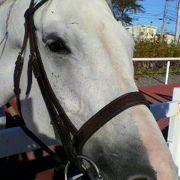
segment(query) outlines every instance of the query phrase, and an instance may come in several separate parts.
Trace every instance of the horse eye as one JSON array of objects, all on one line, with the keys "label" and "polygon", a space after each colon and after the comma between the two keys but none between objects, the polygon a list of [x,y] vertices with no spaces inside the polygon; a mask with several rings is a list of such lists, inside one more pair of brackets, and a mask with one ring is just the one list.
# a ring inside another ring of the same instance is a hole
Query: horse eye
[{"label": "horse eye", "polygon": [[48,47],[50,51],[58,53],[68,54],[71,53],[71,52],[69,48],[69,46],[68,48],[63,40],[52,40],[48,42],[47,43],[47,47]]}]

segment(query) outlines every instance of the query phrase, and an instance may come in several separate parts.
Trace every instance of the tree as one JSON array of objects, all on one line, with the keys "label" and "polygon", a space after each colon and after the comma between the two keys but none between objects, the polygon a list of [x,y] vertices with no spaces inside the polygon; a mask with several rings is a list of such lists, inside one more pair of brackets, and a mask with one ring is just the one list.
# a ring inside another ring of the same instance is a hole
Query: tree
[{"label": "tree", "polygon": [[[131,16],[131,14],[135,14],[139,12],[144,12],[144,10],[143,6],[139,4],[139,1],[144,1],[142,0],[112,0],[114,12],[116,17],[116,13],[117,13],[117,19],[121,21],[123,22],[121,23],[128,25],[132,23],[133,19]],[[119,10],[119,13],[116,12],[118,12]]]}]

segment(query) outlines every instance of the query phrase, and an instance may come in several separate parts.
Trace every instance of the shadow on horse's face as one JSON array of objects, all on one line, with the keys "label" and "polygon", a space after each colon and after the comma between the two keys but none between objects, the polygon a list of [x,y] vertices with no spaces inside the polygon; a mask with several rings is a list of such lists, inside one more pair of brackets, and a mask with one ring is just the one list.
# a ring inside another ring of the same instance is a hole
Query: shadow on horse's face
[{"label": "shadow on horse's face", "polygon": [[134,121],[131,117],[126,118],[130,112],[126,112],[112,120],[96,133],[86,144],[84,148],[84,153],[93,158],[99,168],[101,173],[105,180],[138,180],[156,180],[157,176],[156,172],[151,164],[146,148],[143,143],[141,139],[140,134],[136,125]]},{"label": "shadow on horse's face", "polygon": [[[13,86],[13,67],[11,68],[7,67],[7,68],[3,66],[7,63],[3,63],[3,59],[0,59],[0,68],[1,66],[0,73],[0,107],[4,105],[10,100],[14,97]],[[1,65],[2,63],[2,67]]]}]

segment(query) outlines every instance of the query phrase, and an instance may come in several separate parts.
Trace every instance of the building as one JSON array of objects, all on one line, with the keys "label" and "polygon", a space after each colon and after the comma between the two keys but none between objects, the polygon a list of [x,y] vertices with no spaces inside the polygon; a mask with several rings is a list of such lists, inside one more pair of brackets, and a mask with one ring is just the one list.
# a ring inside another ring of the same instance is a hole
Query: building
[{"label": "building", "polygon": [[176,39],[175,35],[169,33],[165,33],[164,35],[164,39],[167,43],[168,44],[175,43],[175,39]]},{"label": "building", "polygon": [[129,33],[133,34],[132,35],[135,40],[148,39],[153,39],[157,37],[158,32],[157,28],[153,26],[138,25],[136,26],[132,26],[126,27],[126,29]]},{"label": "building", "polygon": [[[126,30],[133,36],[134,40],[141,40],[145,39],[149,40],[156,39],[161,36],[158,32],[158,29],[156,27],[152,26],[140,25],[136,25],[138,26],[132,26],[126,27]],[[164,33],[164,41],[168,43],[167,44],[175,43],[176,42],[175,39],[175,35],[168,33]],[[179,41],[180,43],[180,39],[179,37]]]}]

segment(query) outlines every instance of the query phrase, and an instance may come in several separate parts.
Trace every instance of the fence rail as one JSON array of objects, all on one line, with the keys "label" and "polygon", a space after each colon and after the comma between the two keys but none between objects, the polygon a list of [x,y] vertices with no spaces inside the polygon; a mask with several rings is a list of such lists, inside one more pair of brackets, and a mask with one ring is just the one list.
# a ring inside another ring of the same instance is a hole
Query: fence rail
[{"label": "fence rail", "polygon": [[167,58],[133,58],[133,61],[141,62],[150,61],[162,61],[167,62],[166,69],[165,84],[168,84],[169,74],[170,66],[170,62],[173,61],[180,61],[180,58],[173,57],[169,57]]},{"label": "fence rail", "polygon": [[167,58],[133,58],[133,61],[179,61],[180,59],[180,58],[173,57],[169,57]]}]

